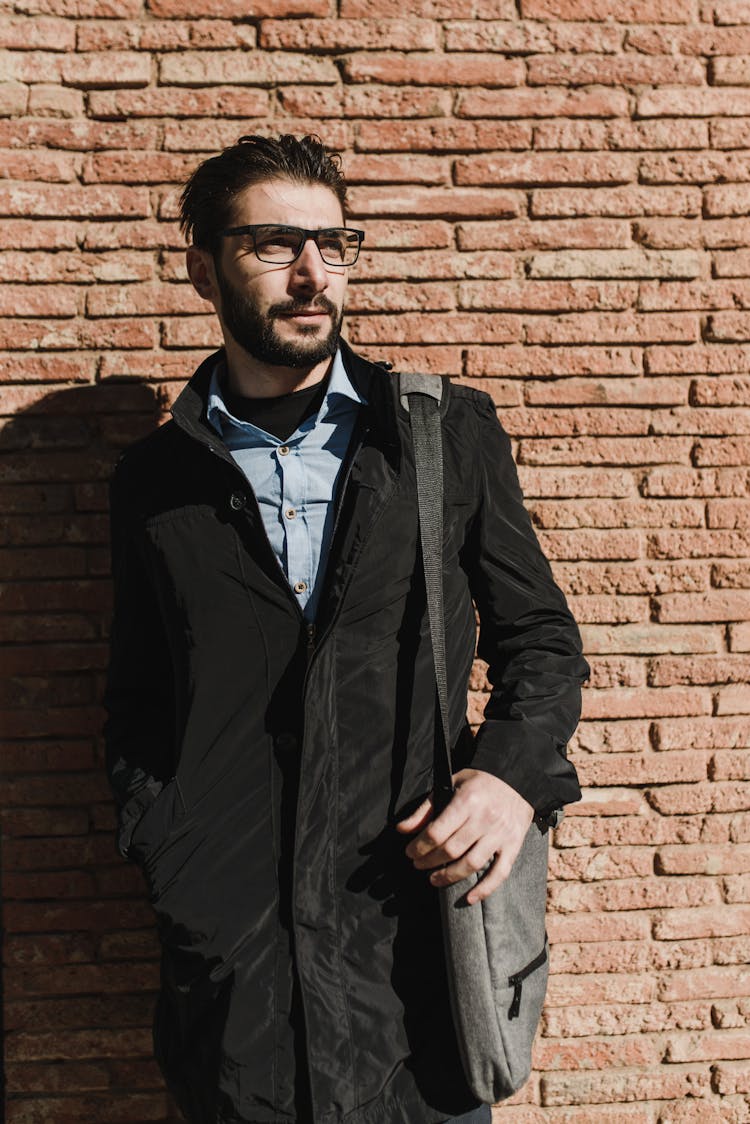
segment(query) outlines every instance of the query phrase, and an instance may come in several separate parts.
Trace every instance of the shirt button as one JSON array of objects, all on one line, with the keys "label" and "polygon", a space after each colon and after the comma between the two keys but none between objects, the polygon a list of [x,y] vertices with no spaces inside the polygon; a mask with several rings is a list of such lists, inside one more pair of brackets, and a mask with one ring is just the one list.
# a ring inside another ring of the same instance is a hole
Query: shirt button
[{"label": "shirt button", "polygon": [[279,456],[286,456],[290,451],[288,446],[284,445],[284,446],[279,447],[277,451]]},{"label": "shirt button", "polygon": [[286,509],[285,514],[287,518],[291,519],[295,518],[296,514],[296,510],[292,507]]},{"label": "shirt button", "polygon": [[307,583],[304,581],[297,581],[294,586],[294,591],[298,593],[304,592],[307,588]]},{"label": "shirt button", "polygon": [[245,506],[246,498],[244,494],[240,492],[232,492],[230,499],[230,505],[232,509],[236,511],[241,509]]}]

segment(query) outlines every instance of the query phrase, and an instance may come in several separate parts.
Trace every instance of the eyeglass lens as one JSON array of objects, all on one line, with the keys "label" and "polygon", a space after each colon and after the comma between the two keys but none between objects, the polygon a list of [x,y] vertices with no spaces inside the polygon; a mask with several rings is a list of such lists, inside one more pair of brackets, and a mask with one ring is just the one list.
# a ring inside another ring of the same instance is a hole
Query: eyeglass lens
[{"label": "eyeglass lens", "polygon": [[[268,225],[255,230],[255,247],[257,255],[261,260],[279,263],[291,262],[301,250],[304,233],[303,229]],[[334,228],[318,232],[316,239],[322,258],[327,264],[338,265],[352,264],[358,256],[359,241],[356,235],[350,233],[344,228]]]}]

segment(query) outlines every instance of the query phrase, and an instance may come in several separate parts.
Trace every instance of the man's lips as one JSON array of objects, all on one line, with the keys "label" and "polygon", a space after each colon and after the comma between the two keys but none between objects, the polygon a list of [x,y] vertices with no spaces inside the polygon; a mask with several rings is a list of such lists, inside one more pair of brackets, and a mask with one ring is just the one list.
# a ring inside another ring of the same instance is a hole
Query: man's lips
[{"label": "man's lips", "polygon": [[310,311],[280,314],[284,318],[300,318],[311,319],[328,316],[330,314],[321,310],[310,310]]}]

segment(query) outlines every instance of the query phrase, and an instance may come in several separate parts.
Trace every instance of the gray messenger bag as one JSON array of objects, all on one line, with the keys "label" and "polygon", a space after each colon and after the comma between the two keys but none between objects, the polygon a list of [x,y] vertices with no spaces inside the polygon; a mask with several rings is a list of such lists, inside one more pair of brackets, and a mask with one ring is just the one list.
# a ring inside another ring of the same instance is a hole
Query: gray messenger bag
[{"label": "gray messenger bag", "polygon": [[[546,824],[539,826],[534,820],[507,879],[484,900],[468,906],[464,897],[490,866],[452,885],[439,888],[444,945],[452,1014],[463,1068],[471,1091],[484,1103],[493,1104],[510,1096],[524,1084],[531,1073],[531,1054],[546,992],[549,967],[545,919],[549,844]],[[436,681],[438,723],[433,796],[436,816],[445,807],[454,792],[449,737],[442,574],[443,471],[440,408],[443,380],[434,376],[401,372],[399,390],[402,405],[409,412],[416,467],[420,533]]]}]

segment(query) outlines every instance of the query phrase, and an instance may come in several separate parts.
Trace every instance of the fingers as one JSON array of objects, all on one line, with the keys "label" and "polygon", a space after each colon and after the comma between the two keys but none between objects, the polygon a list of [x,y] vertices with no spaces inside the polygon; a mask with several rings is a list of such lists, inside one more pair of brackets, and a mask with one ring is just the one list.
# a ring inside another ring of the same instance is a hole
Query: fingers
[{"label": "fingers", "polygon": [[414,811],[410,816],[396,822],[395,826],[400,832],[407,833],[420,829],[428,822],[433,810],[433,803],[431,793]]}]

